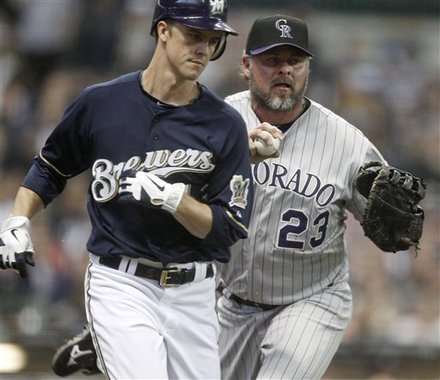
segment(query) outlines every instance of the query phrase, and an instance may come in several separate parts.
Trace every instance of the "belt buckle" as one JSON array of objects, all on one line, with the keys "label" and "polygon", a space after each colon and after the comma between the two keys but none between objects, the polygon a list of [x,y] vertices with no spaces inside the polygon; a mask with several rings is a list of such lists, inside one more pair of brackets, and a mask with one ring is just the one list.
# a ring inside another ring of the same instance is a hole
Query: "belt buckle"
[{"label": "belt buckle", "polygon": [[164,269],[162,270],[159,282],[160,286],[165,287],[176,287],[180,284],[168,284],[168,282],[167,281],[171,279],[170,273],[176,273],[181,271],[181,269],[177,268],[170,268],[168,269]]}]

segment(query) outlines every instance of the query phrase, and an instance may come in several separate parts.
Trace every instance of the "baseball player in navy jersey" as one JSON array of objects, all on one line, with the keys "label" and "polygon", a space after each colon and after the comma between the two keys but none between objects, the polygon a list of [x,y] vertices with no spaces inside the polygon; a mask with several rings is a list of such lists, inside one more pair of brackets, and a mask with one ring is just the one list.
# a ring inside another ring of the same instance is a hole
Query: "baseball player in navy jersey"
[{"label": "baseball player in navy jersey", "polygon": [[0,267],[13,269],[23,276],[27,276],[27,265],[34,265],[30,228],[30,219],[62,192],[69,178],[89,169],[93,177],[89,187],[88,209],[93,229],[87,244],[90,260],[85,277],[85,300],[87,317],[100,369],[108,379],[219,379],[218,324],[215,312],[215,262],[226,262],[231,258],[227,247],[246,236],[253,196],[246,127],[238,112],[196,81],[210,60],[218,59],[224,51],[227,36],[237,34],[227,23],[227,1],[180,0],[157,0],[151,31],[156,40],[156,49],[146,70],[129,73],[111,81],[86,88],[68,108],[35,160],[18,191],[11,214],[1,225]]},{"label": "baseball player in navy jersey", "polygon": [[[217,309],[221,332],[219,342],[221,358],[222,378],[230,380],[255,379],[318,379],[323,376],[340,343],[351,317],[352,297],[348,281],[348,267],[346,247],[344,239],[346,212],[350,212],[360,221],[366,200],[355,189],[354,180],[360,166],[369,161],[386,161],[362,132],[331,111],[305,96],[309,76],[312,54],[309,49],[307,25],[301,20],[287,15],[273,15],[257,19],[250,30],[242,63],[242,73],[249,86],[249,90],[227,97],[226,101],[239,111],[248,126],[251,143],[255,196],[248,238],[238,242],[231,248],[231,261],[220,269],[223,286]],[[279,152],[263,161],[257,156],[252,139],[261,135],[263,129],[282,139]]]}]

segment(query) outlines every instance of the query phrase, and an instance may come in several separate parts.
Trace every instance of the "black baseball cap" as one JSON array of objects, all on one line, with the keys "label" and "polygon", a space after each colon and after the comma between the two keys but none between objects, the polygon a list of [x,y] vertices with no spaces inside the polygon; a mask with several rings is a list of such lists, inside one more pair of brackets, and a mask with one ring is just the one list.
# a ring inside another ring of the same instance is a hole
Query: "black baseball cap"
[{"label": "black baseball cap", "polygon": [[252,26],[248,36],[245,53],[249,55],[257,55],[275,47],[285,45],[290,45],[299,49],[312,58],[313,54],[309,51],[308,30],[306,23],[301,19],[286,15],[276,14],[276,15],[261,17],[256,20]]}]

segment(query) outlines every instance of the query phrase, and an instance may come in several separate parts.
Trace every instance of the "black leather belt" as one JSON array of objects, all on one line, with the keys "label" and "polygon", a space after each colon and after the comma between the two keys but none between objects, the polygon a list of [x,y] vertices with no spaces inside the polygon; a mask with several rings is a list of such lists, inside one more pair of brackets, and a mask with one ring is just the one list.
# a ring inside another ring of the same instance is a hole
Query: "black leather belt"
[{"label": "black leather belt", "polygon": [[[225,294],[225,297],[236,302],[236,303],[244,305],[256,307],[261,309],[265,311],[273,309],[279,306],[280,305],[272,305],[259,303],[243,299],[233,293],[227,292],[227,294]],[[225,289],[221,284],[217,289],[219,292],[223,294],[223,290]]]},{"label": "black leather belt", "polygon": [[[193,281],[195,277],[196,272],[195,268],[190,269],[173,267],[167,268],[157,268],[138,263],[134,273],[135,276],[158,281],[161,286],[173,286],[182,285]],[[108,267],[118,270],[122,259],[121,257],[113,257],[100,257],[99,263]],[[214,271],[212,264],[208,264],[205,278],[213,277]]]}]

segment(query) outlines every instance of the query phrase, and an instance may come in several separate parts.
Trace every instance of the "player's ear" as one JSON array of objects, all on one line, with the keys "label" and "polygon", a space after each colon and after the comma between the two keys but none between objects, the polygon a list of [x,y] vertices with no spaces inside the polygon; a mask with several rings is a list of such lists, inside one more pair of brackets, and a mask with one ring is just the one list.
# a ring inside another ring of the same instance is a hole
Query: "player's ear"
[{"label": "player's ear", "polygon": [[242,64],[244,68],[249,68],[250,64],[250,57],[247,55],[243,55],[242,58]]},{"label": "player's ear", "polygon": [[248,79],[250,75],[250,73],[251,57],[247,55],[243,55],[242,57],[241,68],[241,75],[246,79]]},{"label": "player's ear", "polygon": [[168,39],[171,25],[172,24],[164,20],[162,20],[158,22],[156,26],[156,30],[157,38],[162,41],[164,42]]}]

